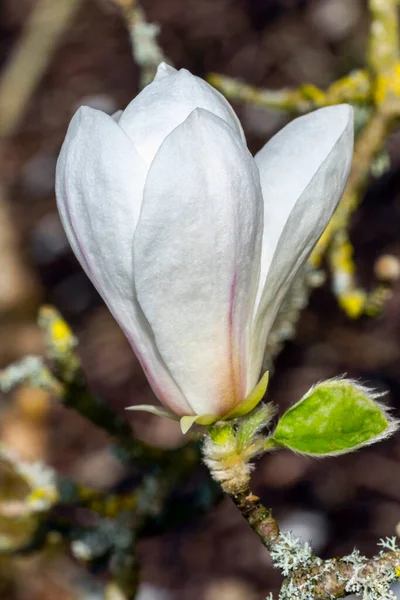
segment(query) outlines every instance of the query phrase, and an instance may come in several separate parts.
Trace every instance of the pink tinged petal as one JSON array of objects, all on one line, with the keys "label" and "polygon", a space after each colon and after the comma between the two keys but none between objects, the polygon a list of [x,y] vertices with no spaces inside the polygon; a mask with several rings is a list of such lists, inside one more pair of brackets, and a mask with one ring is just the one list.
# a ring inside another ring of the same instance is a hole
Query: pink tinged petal
[{"label": "pink tinged petal", "polygon": [[139,218],[146,172],[146,168],[130,140],[113,119],[102,112],[85,107],[79,110],[72,120],[58,161],[56,188],[59,212],[72,248],[79,261],[124,331],[140,361],[155,392],[162,402],[167,398],[170,405],[176,403],[176,409],[185,415],[190,409],[159,356],[153,340],[152,333],[137,302],[134,290],[132,248],[134,231]]},{"label": "pink tinged petal", "polygon": [[227,100],[220,93],[207,83],[184,69],[177,71],[163,62],[159,67],[154,81],[145,88],[128,106],[119,120],[119,124],[130,137],[139,153],[149,167],[163,140],[168,134],[185,120],[194,109],[198,107],[203,108],[217,115],[227,122],[244,141],[245,138],[239,120]]},{"label": "pink tinged petal", "polygon": [[260,281],[257,298],[258,306],[254,324],[253,349],[253,381],[257,380],[260,371],[266,340],[280,305],[300,268],[304,263],[327,225],[342,195],[350,171],[353,149],[353,109],[348,105],[340,105],[321,109],[293,121],[271,139],[255,157],[259,168],[264,201],[264,227]]},{"label": "pink tinged petal", "polygon": [[196,109],[183,124],[176,128],[164,141],[150,168],[145,188],[141,215],[134,237],[134,274],[138,300],[153,330],[157,347],[169,370],[196,414],[224,415],[245,398],[247,387],[247,363],[250,325],[258,279],[262,221],[262,202],[258,171],[253,159],[242,141],[222,119],[203,109]]}]

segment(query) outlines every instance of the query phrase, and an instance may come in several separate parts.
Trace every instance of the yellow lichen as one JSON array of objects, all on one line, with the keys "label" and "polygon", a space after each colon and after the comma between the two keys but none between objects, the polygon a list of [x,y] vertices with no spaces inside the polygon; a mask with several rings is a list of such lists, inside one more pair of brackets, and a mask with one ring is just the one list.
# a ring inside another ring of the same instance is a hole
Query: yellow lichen
[{"label": "yellow lichen", "polygon": [[32,506],[38,508],[42,507],[44,509],[54,504],[58,501],[58,492],[56,487],[50,486],[52,487],[40,487],[35,489],[28,495],[27,499],[27,503]]},{"label": "yellow lichen", "polygon": [[332,253],[332,257],[331,261],[334,268],[335,269],[349,274],[353,274],[355,269],[354,264],[352,260],[353,249],[351,244],[348,240],[336,247]]},{"label": "yellow lichen", "polygon": [[314,85],[310,84],[305,84],[300,87],[300,91],[304,98],[312,101],[314,106],[317,107],[326,105],[326,96],[325,92],[324,92]]},{"label": "yellow lichen", "polygon": [[71,337],[72,337],[72,333],[68,325],[62,319],[57,319],[52,325],[52,335],[55,340],[60,341],[70,341]]},{"label": "yellow lichen", "polygon": [[365,303],[366,297],[365,293],[361,290],[356,289],[344,294],[339,297],[339,304],[350,318],[354,319],[359,318],[363,314]]},{"label": "yellow lichen", "polygon": [[400,64],[398,63],[391,69],[380,74],[376,78],[374,92],[374,100],[377,105],[381,105],[389,99],[393,97],[398,99],[400,96]]},{"label": "yellow lichen", "polygon": [[374,317],[381,313],[384,307],[388,300],[392,297],[393,293],[391,289],[385,286],[380,285],[373,290],[368,296],[365,307],[364,311],[367,316]]},{"label": "yellow lichen", "polygon": [[331,84],[326,93],[329,104],[336,104],[342,102],[365,102],[369,100],[370,92],[371,90],[370,79],[366,71],[359,70],[353,72],[339,80],[338,80]]}]

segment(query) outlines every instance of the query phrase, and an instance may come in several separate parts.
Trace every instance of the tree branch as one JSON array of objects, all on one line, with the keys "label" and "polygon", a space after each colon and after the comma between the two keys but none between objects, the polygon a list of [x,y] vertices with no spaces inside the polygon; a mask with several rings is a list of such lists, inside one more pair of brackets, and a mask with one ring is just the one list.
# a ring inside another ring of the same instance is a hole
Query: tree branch
[{"label": "tree branch", "polygon": [[133,57],[135,61],[141,69],[140,84],[141,89],[151,82],[155,75],[158,66],[161,62],[165,61],[171,64],[171,61],[166,57],[157,40],[159,32],[159,26],[147,20],[145,12],[137,0],[113,0],[113,2],[120,6],[123,16],[130,38],[132,47]]},{"label": "tree branch", "polygon": [[334,82],[325,92],[312,84],[305,84],[293,89],[269,90],[252,86],[234,78],[214,73],[210,73],[207,78],[208,82],[220,91],[229,99],[254,104],[266,108],[280,110],[293,114],[303,114],[320,107],[346,102],[368,103],[371,98],[371,86],[368,72],[364,70],[357,70]]},{"label": "tree branch", "polygon": [[310,546],[291,534],[280,533],[278,521],[273,517],[271,510],[263,506],[259,498],[248,488],[236,494],[229,494],[235,505],[264,545],[270,552],[274,565],[280,569],[285,578],[279,595],[280,600],[323,600],[340,598],[352,593],[357,593],[362,597],[377,600],[381,598],[390,598],[389,587],[400,576],[400,549],[395,546],[394,540],[389,540],[386,545],[390,550],[368,559],[355,551],[346,557],[323,560],[313,555]]}]

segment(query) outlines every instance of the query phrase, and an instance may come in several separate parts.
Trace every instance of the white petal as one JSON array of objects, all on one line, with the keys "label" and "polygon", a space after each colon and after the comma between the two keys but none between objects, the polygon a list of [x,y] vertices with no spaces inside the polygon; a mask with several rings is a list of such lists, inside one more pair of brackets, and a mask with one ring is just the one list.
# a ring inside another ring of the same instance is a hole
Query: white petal
[{"label": "white petal", "polygon": [[216,90],[203,80],[193,75],[185,69],[178,71],[162,63],[153,82],[146,87],[128,106],[120,119],[119,123],[133,141],[137,150],[149,166],[165,137],[176,127],[183,122],[194,109],[198,107],[206,109],[225,120],[245,140],[239,120],[227,100]]},{"label": "white petal", "polygon": [[306,260],[329,221],[342,195],[350,169],[353,149],[353,109],[348,105],[341,105],[321,109],[293,121],[271,139],[255,157],[260,173],[264,202],[264,227],[260,283],[258,293],[258,308],[254,325],[253,357],[254,379],[258,377],[267,336],[283,299],[300,267]]},{"label": "white petal", "polygon": [[142,314],[134,293],[132,249],[134,231],[139,217],[146,170],[131,141],[112,118],[98,111],[83,106],[75,115],[71,122],[57,165],[57,200],[62,221],[72,247],[81,264],[127,336],[145,371],[158,397],[164,402],[168,399],[171,409],[177,404],[183,415],[188,413],[189,408],[164,366],[153,343],[151,331]]},{"label": "white petal", "polygon": [[163,62],[161,63],[160,63],[157,69],[156,74],[154,78],[154,81],[158,81],[166,77],[168,77],[177,73],[178,71],[173,67],[164,62]]},{"label": "white petal", "polygon": [[245,398],[247,387],[247,364],[250,322],[258,279],[262,220],[262,202],[258,171],[253,159],[242,141],[222,119],[202,109],[195,109],[189,118],[166,138],[152,164],[147,178],[141,215],[134,237],[134,272],[138,300],[152,328],[157,346],[169,370],[195,412],[199,414],[225,414]]}]

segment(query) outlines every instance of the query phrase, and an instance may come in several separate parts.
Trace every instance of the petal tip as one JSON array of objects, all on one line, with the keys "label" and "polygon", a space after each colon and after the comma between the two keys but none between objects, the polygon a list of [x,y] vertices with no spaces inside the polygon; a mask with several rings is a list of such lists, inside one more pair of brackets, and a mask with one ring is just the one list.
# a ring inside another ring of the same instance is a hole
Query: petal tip
[{"label": "petal tip", "polygon": [[177,73],[177,71],[175,68],[163,61],[158,65],[155,77],[154,76],[154,81],[163,79]]},{"label": "petal tip", "polygon": [[351,105],[346,103],[343,103],[332,107],[337,109],[337,113],[341,115],[343,119],[345,119],[349,120],[354,118],[354,109]]},{"label": "petal tip", "polygon": [[184,435],[189,431],[196,421],[197,417],[198,416],[183,416],[180,420],[180,426],[181,430]]},{"label": "petal tip", "polygon": [[93,120],[94,112],[102,112],[85,105],[82,105],[77,109],[72,118],[69,126],[68,133],[75,132],[78,128],[80,126],[85,122],[89,122]]},{"label": "petal tip", "polygon": [[[338,124],[343,124],[343,128],[346,128],[348,126],[349,122],[352,123],[354,118],[354,108],[349,104],[344,103],[325,107],[313,112],[322,114],[330,119],[334,118]],[[310,113],[311,116],[314,113]]]}]

